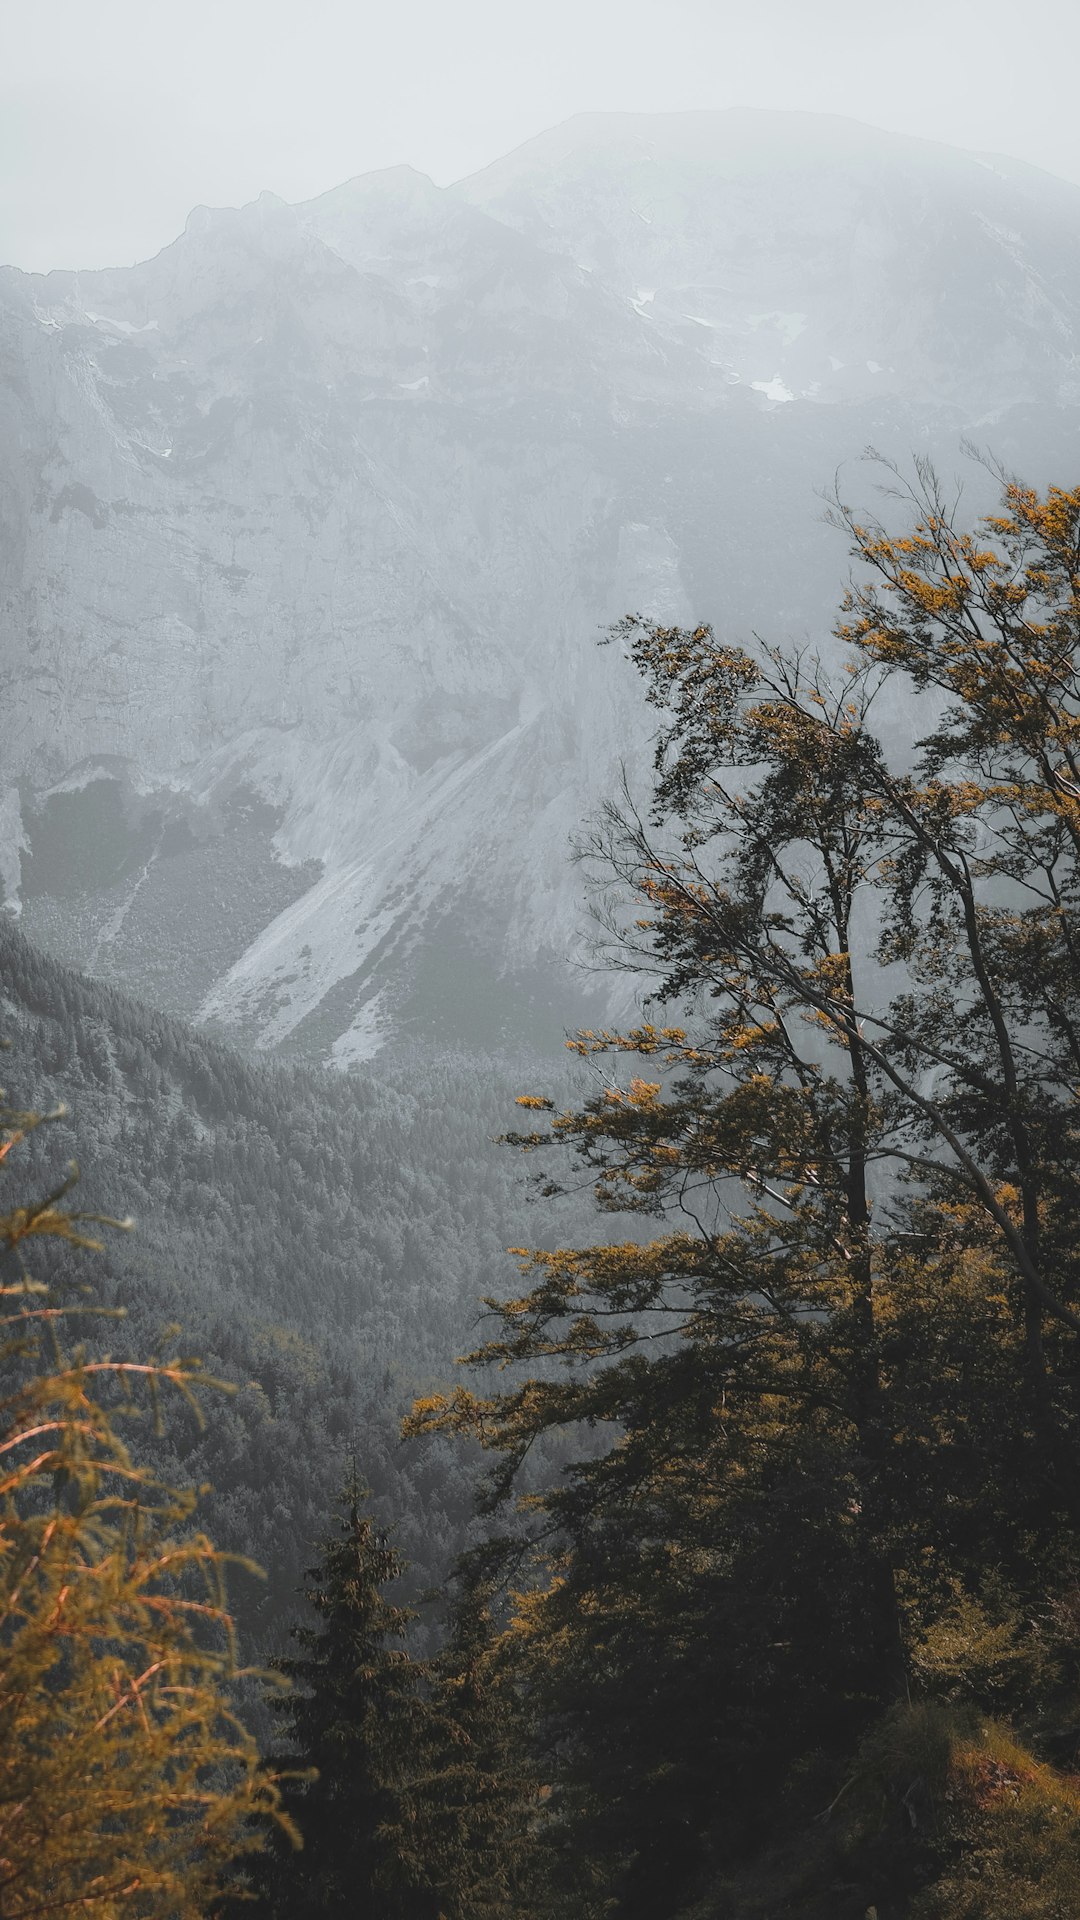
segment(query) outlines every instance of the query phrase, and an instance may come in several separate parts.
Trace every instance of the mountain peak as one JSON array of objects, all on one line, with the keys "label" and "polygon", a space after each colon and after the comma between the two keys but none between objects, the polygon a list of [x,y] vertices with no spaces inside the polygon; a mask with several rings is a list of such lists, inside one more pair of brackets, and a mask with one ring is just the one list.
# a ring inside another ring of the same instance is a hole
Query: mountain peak
[{"label": "mountain peak", "polygon": [[[763,622],[778,640],[828,634],[843,554],[820,536],[818,489],[867,442],[904,459],[913,444],[952,468],[959,435],[978,437],[1038,485],[1067,469],[1080,403],[1073,345],[1080,329],[1080,191],[1016,167],[823,115],[732,113],[580,115],[451,190],[406,166],[365,174],[294,208],[267,194],[243,209],[196,209],[187,239],[137,269],[2,283],[7,426],[0,448],[0,595],[10,647],[0,725],[0,868],[9,896],[21,885],[27,931],[176,1010],[216,1020],[257,1043],[348,1063],[428,1019],[465,1036],[498,1005],[542,1004],[584,915],[564,846],[641,747],[645,724],[627,668],[594,648],[596,632],[634,606],[669,624],[720,617],[734,635]],[[59,724],[50,688],[68,688]]]},{"label": "mountain peak", "polygon": [[298,210],[314,212],[377,200],[407,201],[415,205],[432,205],[442,200],[443,192],[426,173],[402,163],[356,175],[308,201],[297,203]]}]

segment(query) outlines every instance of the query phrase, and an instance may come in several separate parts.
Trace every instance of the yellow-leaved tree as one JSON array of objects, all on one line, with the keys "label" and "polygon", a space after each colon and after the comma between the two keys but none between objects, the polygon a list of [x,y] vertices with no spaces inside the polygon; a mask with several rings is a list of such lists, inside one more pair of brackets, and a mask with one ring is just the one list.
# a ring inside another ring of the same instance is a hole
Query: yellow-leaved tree
[{"label": "yellow-leaved tree", "polygon": [[[66,1208],[67,1186],[36,1203],[0,1212],[0,1908],[4,1920],[79,1913],[192,1920],[207,1915],[233,1886],[235,1862],[279,1816],[277,1791],[230,1699],[238,1672],[223,1579],[226,1558],[192,1525],[196,1494],[174,1492],[134,1459],[118,1431],[126,1415],[156,1406],[165,1388],[192,1399],[199,1369],[189,1360],[116,1361],[70,1344],[70,1330],[85,1312],[55,1304],[25,1268],[26,1249],[49,1238],[93,1247],[96,1221]],[[0,1104],[0,1162],[42,1122]]]},{"label": "yellow-leaved tree", "polygon": [[[547,1792],[537,1830],[550,1865],[547,1916],[625,1920],[1052,1920],[1080,1915],[1080,1600],[1080,487],[1038,493],[1004,476],[1000,511],[965,532],[930,467],[920,463],[906,497],[907,526],[897,534],[834,503],[860,571],[843,602],[831,661],[629,616],[616,629],[659,719],[651,792],[607,805],[583,841],[613,964],[648,982],[665,1024],[580,1034],[570,1043],[597,1075],[571,1108],[529,1093],[518,1147],[548,1156],[543,1195],[593,1187],[601,1214],[635,1216],[617,1240],[533,1250],[477,1354],[485,1385],[417,1403],[410,1430],[469,1434],[498,1457],[488,1504],[507,1518],[473,1561],[519,1596],[489,1658],[510,1673]],[[919,739],[878,724],[886,699]]]}]

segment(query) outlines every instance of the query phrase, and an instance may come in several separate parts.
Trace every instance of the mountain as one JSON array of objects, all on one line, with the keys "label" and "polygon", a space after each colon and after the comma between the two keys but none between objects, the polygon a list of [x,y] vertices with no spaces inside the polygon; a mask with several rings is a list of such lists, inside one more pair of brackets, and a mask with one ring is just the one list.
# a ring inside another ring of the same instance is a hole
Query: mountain
[{"label": "mountain", "polygon": [[[68,1333],[118,1357],[191,1352],[230,1393],[206,1392],[201,1423],[176,1399],[164,1406],[161,1433],[138,1429],[133,1439],[171,1485],[203,1487],[199,1518],[222,1547],[253,1559],[268,1572],[265,1585],[237,1575],[233,1595],[249,1658],[280,1651],[307,1563],[336,1499],[351,1453],[423,1589],[439,1581],[473,1520],[471,1450],[441,1442],[401,1447],[399,1421],[414,1395],[445,1379],[456,1354],[476,1345],[480,1295],[503,1292],[516,1269],[503,1249],[535,1233],[517,1157],[491,1140],[514,1116],[513,1093],[535,1083],[536,1063],[470,1055],[337,1073],[294,1062],[252,1061],[100,982],[80,977],[37,950],[0,916],[0,1024],[6,1097],[14,1105],[54,1116],[5,1158],[6,1206],[31,1205],[63,1182],[76,1158],[82,1174],[68,1205],[135,1221],[133,1233],[102,1232],[99,1254],[39,1241],[29,1255],[31,1275],[90,1317],[73,1321]],[[590,1231],[589,1209],[570,1203],[566,1231]]]},{"label": "mountain", "polygon": [[[569,834],[641,753],[649,727],[628,667],[595,641],[627,609],[797,639],[827,636],[846,556],[821,525],[820,490],[870,442],[902,462],[915,450],[955,468],[961,438],[971,435],[1034,481],[1070,478],[1079,418],[1080,191],[1031,169],[812,115],[580,116],[447,191],[405,167],[362,177],[298,207],[265,195],[242,210],[197,210],[175,244],[131,270],[0,276],[0,607],[6,697],[0,719],[0,867],[8,905],[49,952],[253,1046],[349,1065],[391,1042],[426,1036],[497,1047],[510,1033],[544,1048],[605,1002],[598,981],[566,968],[586,922],[579,874],[565,858]],[[992,498],[992,482],[972,467],[967,507]],[[868,494],[873,476],[847,466],[844,489]]]},{"label": "mountain", "polygon": [[734,111],[725,113],[582,116],[531,142],[461,186],[468,200],[555,253],[566,253],[643,314],[664,338],[690,345],[734,384],[746,384],[776,405],[811,399],[820,406],[894,398],[982,428],[1016,405],[1080,401],[1075,349],[1080,311],[1080,189],[1009,159],[979,156],[827,116]]}]

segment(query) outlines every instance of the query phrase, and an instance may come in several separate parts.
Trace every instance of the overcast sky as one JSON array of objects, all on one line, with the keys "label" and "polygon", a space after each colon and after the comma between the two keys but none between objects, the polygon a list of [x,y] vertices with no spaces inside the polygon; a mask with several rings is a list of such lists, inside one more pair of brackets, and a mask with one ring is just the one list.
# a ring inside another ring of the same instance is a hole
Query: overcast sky
[{"label": "overcast sky", "polygon": [[406,161],[447,184],[575,112],[760,106],[846,113],[883,127],[1010,153],[1080,182],[1080,0],[682,0],[352,0],[0,0],[0,259],[28,268],[129,264],[174,239],[194,204],[241,204],[266,187],[291,200],[309,197],[357,173]]}]

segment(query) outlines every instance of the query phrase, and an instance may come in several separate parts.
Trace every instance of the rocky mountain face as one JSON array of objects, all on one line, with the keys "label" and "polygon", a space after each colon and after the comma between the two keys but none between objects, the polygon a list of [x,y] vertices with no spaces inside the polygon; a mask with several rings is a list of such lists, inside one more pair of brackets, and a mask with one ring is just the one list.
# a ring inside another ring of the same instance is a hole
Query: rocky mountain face
[{"label": "rocky mountain face", "polygon": [[[350,1063],[403,1032],[553,1045],[602,987],[564,969],[587,918],[567,837],[642,750],[649,726],[627,665],[595,641],[627,609],[796,640],[826,638],[847,559],[821,522],[821,489],[870,442],[899,461],[930,452],[952,473],[967,435],[1036,482],[1075,479],[1080,401],[1080,191],[1030,169],[814,116],[726,114],[579,117],[448,191],[405,168],[363,177],[299,207],[266,196],[239,211],[198,209],[175,244],[131,270],[0,276],[0,868],[7,905],[55,955],[260,1046]],[[872,499],[873,473],[845,467],[844,496]],[[977,466],[965,480],[972,511],[993,492]]]}]

